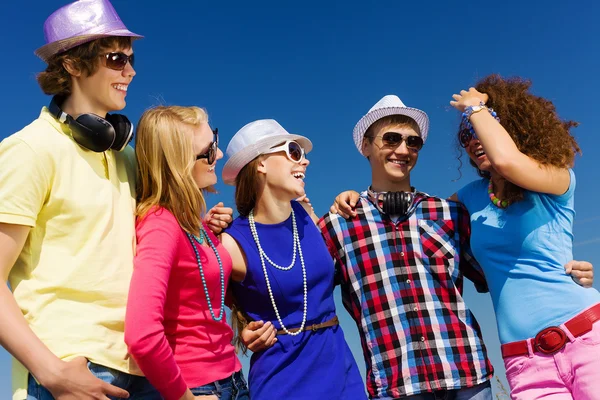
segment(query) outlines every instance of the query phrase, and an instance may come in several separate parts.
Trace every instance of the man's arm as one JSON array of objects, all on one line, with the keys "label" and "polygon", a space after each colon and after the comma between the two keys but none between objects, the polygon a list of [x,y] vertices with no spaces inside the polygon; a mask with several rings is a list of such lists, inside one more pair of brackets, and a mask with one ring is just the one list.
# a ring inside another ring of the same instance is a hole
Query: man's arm
[{"label": "man's arm", "polygon": [[[29,370],[43,386],[49,390],[57,400],[78,399],[96,399],[100,396],[111,395],[119,397],[129,397],[127,392],[104,382],[93,376],[87,367],[87,359],[76,359],[68,363],[61,360],[50,351],[33,332],[29,326],[7,285],[3,284],[0,287],[0,344]],[[8,276],[19,255],[22,250],[30,230],[29,226],[0,223],[0,272],[4,282],[8,281]]]},{"label": "man's arm", "polygon": [[85,399],[101,399],[111,395],[119,397],[128,396],[127,392],[108,384],[93,376],[87,367],[87,360],[81,357],[65,362],[56,357],[41,341],[30,328],[12,294],[5,283],[26,242],[29,232],[50,192],[52,171],[53,166],[49,151],[40,153],[18,138],[10,137],[0,143],[0,271],[3,281],[0,285],[0,344],[30,371],[43,386],[50,391],[56,400]]},{"label": "man's arm", "polygon": [[470,225],[469,214],[463,204],[457,202],[458,212],[458,216],[457,220],[460,245],[460,260],[459,269],[463,275],[473,282],[477,291],[481,293],[489,292],[487,282],[483,270],[473,255],[470,245]]},{"label": "man's arm", "polygon": [[343,282],[346,272],[344,264],[340,256],[340,251],[339,253],[337,242],[331,235],[330,228],[332,229],[332,215],[328,213],[319,219],[317,223],[317,226],[321,232],[323,239],[330,254],[334,262],[334,285],[338,285]]}]

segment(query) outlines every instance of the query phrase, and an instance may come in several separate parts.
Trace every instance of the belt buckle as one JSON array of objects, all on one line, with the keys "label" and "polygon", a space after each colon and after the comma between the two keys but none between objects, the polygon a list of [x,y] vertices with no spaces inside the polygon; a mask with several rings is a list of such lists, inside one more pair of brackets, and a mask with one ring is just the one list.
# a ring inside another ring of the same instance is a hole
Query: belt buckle
[{"label": "belt buckle", "polygon": [[552,326],[544,329],[537,334],[534,340],[534,348],[541,353],[549,355],[553,354],[561,350],[565,345],[568,340],[566,334],[563,330],[556,326]]}]

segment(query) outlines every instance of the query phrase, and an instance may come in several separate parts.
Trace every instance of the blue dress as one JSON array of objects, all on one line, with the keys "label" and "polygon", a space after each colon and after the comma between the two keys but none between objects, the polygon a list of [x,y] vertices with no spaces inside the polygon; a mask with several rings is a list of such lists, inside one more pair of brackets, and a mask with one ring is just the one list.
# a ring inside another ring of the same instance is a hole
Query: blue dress
[{"label": "blue dress", "polygon": [[[336,326],[313,331],[306,331],[297,336],[278,335],[276,344],[270,348],[252,355],[249,374],[250,397],[254,399],[328,399],[361,400],[366,399],[364,385],[353,356],[345,340],[341,326]],[[334,265],[320,232],[301,205],[293,200],[292,207],[295,213],[297,226],[306,269],[308,295],[306,325],[321,323],[329,320],[336,315],[333,296],[334,282]],[[254,320],[271,321],[276,329],[281,329],[269,296],[257,246],[252,236],[247,218],[237,217],[227,231],[237,242],[245,253],[247,264],[247,272],[243,282],[232,283],[231,288],[238,304]],[[300,327],[303,315],[303,287],[302,268],[299,254],[297,254],[295,265],[288,271],[279,270],[265,261],[273,295],[284,325],[289,329]],[[293,233],[291,215],[285,222],[270,225],[256,224],[261,247],[272,261],[285,268],[291,263],[293,250]]]}]

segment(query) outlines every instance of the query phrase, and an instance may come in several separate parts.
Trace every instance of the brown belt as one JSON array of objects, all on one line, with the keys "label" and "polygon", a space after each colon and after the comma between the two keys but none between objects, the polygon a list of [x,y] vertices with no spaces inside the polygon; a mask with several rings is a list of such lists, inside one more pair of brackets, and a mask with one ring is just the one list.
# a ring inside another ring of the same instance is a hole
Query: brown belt
[{"label": "brown belt", "polygon": [[[532,340],[532,349],[543,354],[553,354],[562,349],[569,340],[565,332],[560,327],[548,327],[538,333]],[[597,304],[574,317],[565,323],[565,326],[574,337],[579,337],[592,330],[594,323],[600,319],[600,304]],[[520,341],[503,344],[501,348],[503,358],[515,356],[525,355],[529,354],[527,340]]]},{"label": "brown belt", "polygon": [[[339,324],[338,316],[334,316],[333,318],[329,320],[319,324],[315,324],[308,326],[306,326],[301,330],[306,331],[317,331],[317,330],[326,328],[334,326]],[[300,331],[300,328],[291,328],[293,329],[288,329],[288,332],[294,333]],[[276,335],[283,335],[288,334],[283,330],[278,330]]]}]

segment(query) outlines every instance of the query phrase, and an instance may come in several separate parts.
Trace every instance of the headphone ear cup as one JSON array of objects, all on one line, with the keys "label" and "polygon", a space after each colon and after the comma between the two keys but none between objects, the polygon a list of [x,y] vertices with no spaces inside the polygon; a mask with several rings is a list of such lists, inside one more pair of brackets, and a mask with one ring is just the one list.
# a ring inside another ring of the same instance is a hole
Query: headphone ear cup
[{"label": "headphone ear cup", "polygon": [[397,214],[396,199],[396,192],[390,192],[389,195],[389,207],[390,211],[389,214],[391,215],[395,215]]},{"label": "headphone ear cup", "polygon": [[389,214],[389,193],[385,192],[387,193],[383,193],[382,205],[382,209],[384,213]]},{"label": "headphone ear cup", "polygon": [[115,132],[111,124],[104,119],[94,114],[82,114],[76,120],[71,119],[69,122],[69,127],[71,128],[73,139],[80,145],[94,152],[103,152],[109,149],[114,142],[115,136]]},{"label": "headphone ear cup", "polygon": [[387,212],[385,212],[389,215],[393,215],[395,211],[394,202],[394,193],[392,192],[388,192],[387,194],[386,192],[387,208]]},{"label": "headphone ear cup", "polygon": [[133,125],[130,121],[125,115],[119,114],[107,114],[106,120],[111,124],[114,129],[115,133],[115,138],[114,142],[111,147],[113,149],[118,151],[122,151],[131,141],[133,137]]},{"label": "headphone ear cup", "polygon": [[402,215],[406,215],[408,208],[408,197],[406,192],[400,192],[399,204],[400,206],[400,214]]}]

